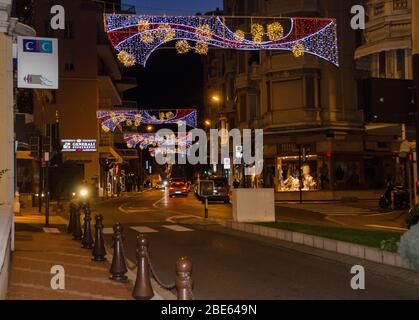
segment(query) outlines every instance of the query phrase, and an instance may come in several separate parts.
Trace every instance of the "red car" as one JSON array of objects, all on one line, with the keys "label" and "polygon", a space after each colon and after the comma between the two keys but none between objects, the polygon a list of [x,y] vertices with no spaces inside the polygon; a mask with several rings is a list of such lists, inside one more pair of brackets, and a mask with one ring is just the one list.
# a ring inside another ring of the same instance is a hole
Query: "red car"
[{"label": "red car", "polygon": [[173,182],[170,184],[169,191],[169,197],[172,198],[173,196],[180,195],[186,197],[188,196],[188,186],[183,182]]}]

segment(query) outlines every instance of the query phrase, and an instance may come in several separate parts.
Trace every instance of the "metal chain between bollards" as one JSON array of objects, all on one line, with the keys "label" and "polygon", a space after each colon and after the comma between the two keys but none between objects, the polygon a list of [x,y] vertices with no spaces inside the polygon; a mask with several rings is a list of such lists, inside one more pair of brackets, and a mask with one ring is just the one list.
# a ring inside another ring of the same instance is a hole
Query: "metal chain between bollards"
[{"label": "metal chain between bollards", "polygon": [[172,289],[176,288],[176,284],[174,283],[170,285],[168,285],[162,282],[157,275],[152,265],[151,259],[150,259],[148,251],[148,248],[145,249],[150,270],[153,277],[159,285],[168,290],[172,290]]}]

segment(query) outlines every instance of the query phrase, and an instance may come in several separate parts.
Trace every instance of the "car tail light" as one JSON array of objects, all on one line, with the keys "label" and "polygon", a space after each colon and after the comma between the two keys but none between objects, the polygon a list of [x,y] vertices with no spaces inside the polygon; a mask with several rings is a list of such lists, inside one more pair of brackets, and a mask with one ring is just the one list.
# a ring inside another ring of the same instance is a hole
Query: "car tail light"
[{"label": "car tail light", "polygon": [[169,190],[172,191],[175,189],[172,187],[170,187]]}]

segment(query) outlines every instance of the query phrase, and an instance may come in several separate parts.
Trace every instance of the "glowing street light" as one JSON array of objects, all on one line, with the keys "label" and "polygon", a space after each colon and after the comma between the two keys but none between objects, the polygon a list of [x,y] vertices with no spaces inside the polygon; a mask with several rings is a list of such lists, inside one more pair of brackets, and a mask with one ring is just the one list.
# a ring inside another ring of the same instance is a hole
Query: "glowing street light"
[{"label": "glowing street light", "polygon": [[221,98],[219,96],[215,95],[213,97],[212,95],[212,100],[216,102],[220,102],[221,100]]}]

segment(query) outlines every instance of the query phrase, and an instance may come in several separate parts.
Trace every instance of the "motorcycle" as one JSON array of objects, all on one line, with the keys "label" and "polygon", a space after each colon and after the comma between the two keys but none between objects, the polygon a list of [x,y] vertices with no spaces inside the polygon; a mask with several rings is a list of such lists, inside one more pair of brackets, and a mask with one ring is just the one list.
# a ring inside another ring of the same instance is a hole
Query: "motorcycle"
[{"label": "motorcycle", "polygon": [[[405,188],[401,186],[397,186],[389,185],[383,195],[380,197],[379,204],[380,208],[385,209],[405,210],[410,208],[410,196],[409,191]],[[394,197],[394,207],[392,207],[392,197]]]}]

